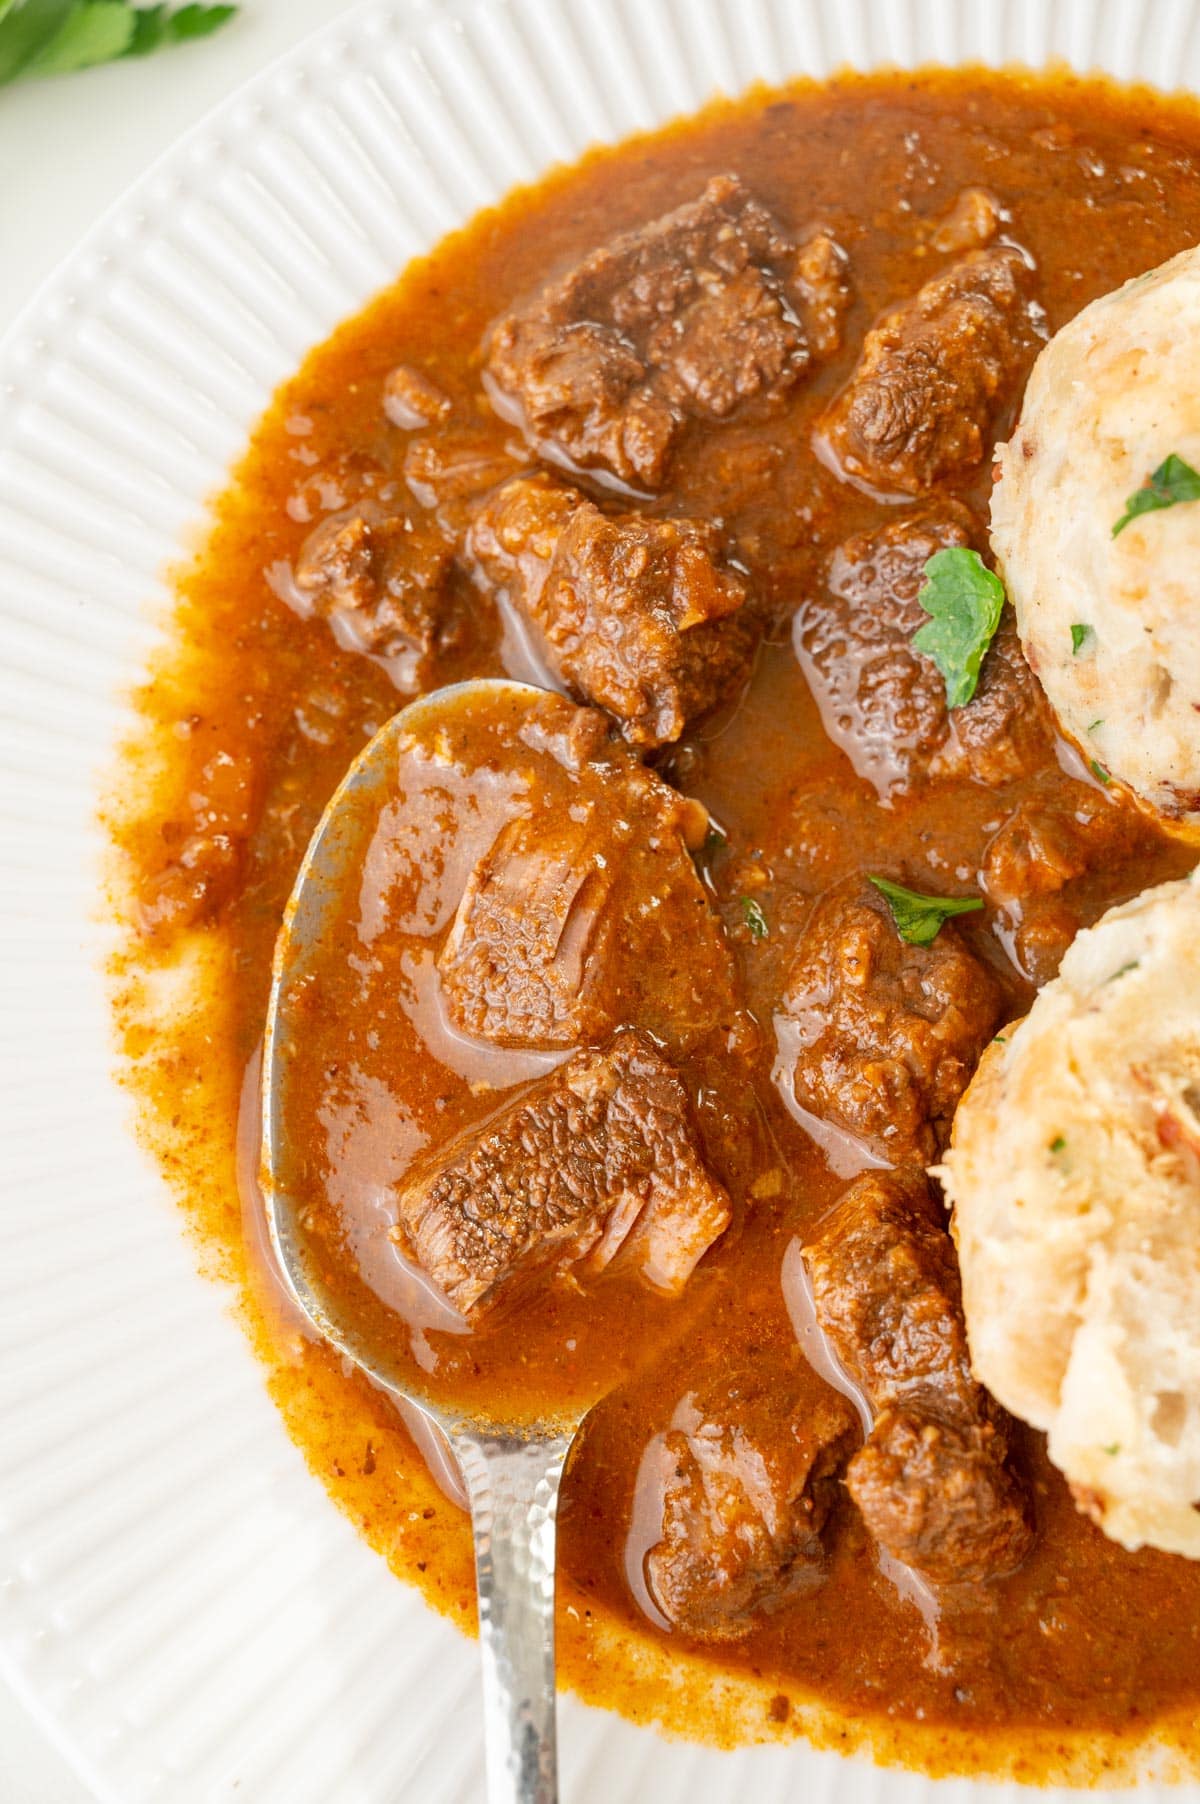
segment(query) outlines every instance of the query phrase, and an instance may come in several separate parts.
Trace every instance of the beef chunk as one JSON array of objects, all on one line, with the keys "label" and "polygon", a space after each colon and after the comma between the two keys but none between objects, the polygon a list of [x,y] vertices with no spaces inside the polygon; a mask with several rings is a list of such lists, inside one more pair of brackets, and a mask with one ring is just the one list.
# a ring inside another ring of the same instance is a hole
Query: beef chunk
[{"label": "beef chunk", "polygon": [[730,1220],[729,1199],[705,1164],[688,1096],[676,1073],[646,1033],[624,1030],[602,1050],[581,1051],[481,1125],[470,1127],[414,1170],[399,1197],[396,1238],[456,1308],[469,1316],[480,1312],[516,1273],[588,1259],[595,1269],[607,1265],[622,1248],[654,1287],[675,1295]]},{"label": "beef chunk", "polygon": [[1029,1552],[1033,1537],[1028,1496],[1007,1462],[1008,1433],[996,1423],[997,1409],[967,1419],[943,1411],[937,1394],[881,1411],[869,1439],[847,1468],[846,1484],[872,1536],[896,1558],[936,1584],[976,1583],[1011,1572]]},{"label": "beef chunk", "polygon": [[443,994],[450,1016],[463,1031],[508,1046],[571,1046],[602,1037],[615,1023],[610,1020],[609,985],[599,982],[612,942],[614,919],[610,906],[614,871],[608,860],[579,860],[569,830],[560,844],[548,843],[545,836],[524,817],[508,822],[487,854],[475,868],[439,958]]},{"label": "beef chunk", "polygon": [[795,1101],[814,1114],[855,1135],[892,1162],[933,1157],[944,1143],[956,1105],[999,1018],[1003,1000],[997,981],[965,945],[952,924],[945,925],[930,946],[909,945],[899,937],[886,900],[870,885],[856,878],[836,886],[819,901],[798,941],[776,1025],[782,1053],[791,1059]]},{"label": "beef chunk", "polygon": [[578,797],[570,811],[509,821],[473,871],[438,960],[443,997],[452,1022],[463,1031],[506,1047],[567,1048],[605,1038],[624,1022],[636,1021],[675,1051],[688,1051],[717,1025],[730,1023],[736,1010],[734,969],[721,926],[682,843],[680,815],[690,806],[647,772],[611,773],[611,809],[598,810],[586,797]]},{"label": "beef chunk", "polygon": [[485,353],[494,394],[517,411],[533,445],[575,467],[602,467],[624,482],[654,489],[662,482],[674,441],[685,418],[724,420],[747,400],[782,396],[807,369],[811,356],[801,313],[811,303],[823,343],[834,337],[829,320],[838,307],[833,252],[815,242],[797,257],[797,248],[734,175],[713,178],[698,199],[635,231],[617,237],[496,323]]},{"label": "beef chunk", "polygon": [[732,1376],[696,1386],[677,1408],[670,1428],[651,1449],[640,1478],[656,1485],[661,1499],[661,1536],[646,1555],[645,1575],[652,1598],[671,1623],[700,1640],[732,1640],[750,1631],[757,1613],[769,1611],[823,1582],[827,1557],[819,1535],[837,1494],[837,1471],[855,1440],[856,1420],[844,1398],[765,1358]]},{"label": "beef chunk", "polygon": [[1001,825],[986,848],[981,874],[982,887],[1006,918],[1014,959],[1031,981],[1040,985],[1054,976],[1063,955],[1084,921],[1078,892],[1092,873],[1110,872],[1115,864],[1135,853],[1148,831],[1138,816],[1115,796],[1103,794],[1083,783],[1067,781],[1055,770],[1040,791],[1025,797]]},{"label": "beef chunk", "polygon": [[457,909],[436,956],[443,1002],[452,1023],[463,1032],[504,1047],[566,1048],[605,1040],[621,1026],[635,1025],[651,1032],[673,1057],[694,1053],[712,1036],[726,1049],[739,1011],[737,964],[690,855],[708,832],[707,811],[672,788],[611,736],[603,714],[573,707],[555,698],[555,716],[567,724],[547,737],[527,728],[519,742],[515,791],[495,822],[457,896]]},{"label": "beef chunk", "polygon": [[844,322],[852,300],[848,261],[845,251],[828,232],[818,231],[806,240],[797,254],[792,284],[805,324],[809,347],[814,356],[823,359],[833,356],[841,347]]},{"label": "beef chunk", "polygon": [[989,191],[981,187],[968,187],[959,193],[950,209],[932,225],[929,241],[935,251],[945,255],[953,255],[983,248],[994,240],[1009,217],[1001,202]]},{"label": "beef chunk", "polygon": [[928,780],[967,778],[994,786],[1032,771],[1045,761],[1051,741],[1046,705],[1022,652],[1008,611],[985,658],[974,698],[964,707],[948,711],[944,681],[932,659],[912,647],[912,636],[929,619],[918,600],[927,561],[940,550],[971,545],[975,523],[966,509],[948,501],[934,511],[922,511],[848,540],[832,556],[824,591],[798,611],[794,629],[797,651],[830,738],[847,754],[857,774],[869,780],[884,799]]},{"label": "beef chunk", "polygon": [[494,439],[479,432],[445,430],[413,438],[407,446],[403,465],[405,482],[420,505],[436,512],[454,531],[466,524],[472,512],[469,503],[514,476],[521,467]]},{"label": "beef chunk", "polygon": [[376,503],[366,502],[328,516],[309,534],[295,563],[290,597],[301,613],[325,618],[342,648],[379,657],[399,689],[416,690],[425,675],[429,657],[463,642],[467,620],[449,585],[453,554],[442,535],[402,515],[389,513]]},{"label": "beef chunk", "polygon": [[886,494],[922,495],[941,481],[970,475],[988,454],[992,425],[1005,404],[1018,396],[1021,381],[1044,335],[1041,312],[1032,298],[1032,273],[1020,252],[1007,246],[970,253],[922,287],[913,299],[887,312],[867,335],[857,368],[818,424],[818,439],[840,473]]},{"label": "beef chunk", "polygon": [[244,873],[247,841],[258,816],[261,785],[252,754],[217,750],[193,773],[187,794],[187,817],[163,831],[170,857],[142,887],[138,900],[138,924],[147,935],[207,922],[231,900]]},{"label": "beef chunk", "polygon": [[1030,1548],[1032,1536],[1029,1500],[1009,1461],[1009,1420],[971,1375],[956,1259],[923,1173],[910,1167],[903,1171],[865,1174],[852,1185],[804,1254],[811,1278],[817,1319],[850,1378],[860,1387],[876,1416],[872,1432],[847,1469],[847,1484],[872,1534],[893,1555],[937,1584],[984,1580],[1014,1570]]},{"label": "beef chunk", "polygon": [[630,743],[649,748],[678,739],[686,724],[745,680],[760,630],[744,577],[721,560],[718,536],[710,525],[686,520],[651,520],[638,515],[608,516],[574,490],[539,476],[508,482],[479,514],[468,536],[469,553],[535,628],[548,662],[576,694],[613,714]]},{"label": "beef chunk", "polygon": [[399,365],[387,374],[383,388],[383,409],[390,422],[403,430],[411,430],[445,420],[452,410],[451,399],[427,375],[411,366]]},{"label": "beef chunk", "polygon": [[1132,850],[1139,839],[1138,822],[1118,801],[1097,793],[1082,783],[1065,783],[1057,776],[1052,788],[1024,799],[989,842],[981,875],[989,897],[1002,904],[1021,903],[1062,890],[1070,882],[1102,864],[1109,865]]}]

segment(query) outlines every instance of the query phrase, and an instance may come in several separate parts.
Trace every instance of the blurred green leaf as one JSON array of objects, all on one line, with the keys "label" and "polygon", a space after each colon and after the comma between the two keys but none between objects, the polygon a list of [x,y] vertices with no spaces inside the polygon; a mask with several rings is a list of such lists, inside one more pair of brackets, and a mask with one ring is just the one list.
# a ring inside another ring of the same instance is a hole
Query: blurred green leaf
[{"label": "blurred green leaf", "polygon": [[172,10],[166,3],[137,8],[130,0],[0,0],[0,85],[18,78],[60,74],[129,56],[143,56],[167,44],[188,42],[206,37],[228,22],[240,10],[233,4],[187,4]]},{"label": "blurred green leaf", "polygon": [[135,14],[133,35],[125,52],[126,56],[138,56],[150,53],[164,41],[167,6],[163,3],[139,9]]},{"label": "blurred green leaf", "polygon": [[46,44],[53,38],[73,9],[72,0],[17,0],[17,4],[8,4],[0,15],[0,85],[14,80]]},{"label": "blurred green leaf", "polygon": [[77,0],[58,30],[27,65],[27,73],[43,76],[69,73],[112,60],[124,53],[133,35],[134,17],[124,0]]},{"label": "blurred green leaf", "polygon": [[167,38],[171,41],[182,42],[208,36],[235,15],[239,8],[232,4],[187,4],[167,16],[165,22]]}]

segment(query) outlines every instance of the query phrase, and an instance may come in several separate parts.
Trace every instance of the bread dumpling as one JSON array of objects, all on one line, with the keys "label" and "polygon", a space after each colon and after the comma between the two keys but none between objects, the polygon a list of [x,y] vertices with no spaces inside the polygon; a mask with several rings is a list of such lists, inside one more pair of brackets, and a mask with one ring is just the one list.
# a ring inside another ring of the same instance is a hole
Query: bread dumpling
[{"label": "bread dumpling", "polygon": [[991,503],[991,542],[1016,614],[1023,649],[1067,736],[1104,775],[1111,774],[1188,838],[1200,838],[1200,634],[1196,626],[1200,584],[1200,498],[1137,514],[1114,535],[1129,500],[1169,458],[1178,460],[1169,492],[1186,496],[1193,486],[1182,470],[1200,471],[1200,261],[1197,247],[1089,305],[1042,349],[1027,385],[1020,421],[1009,443],[997,450],[998,476]]},{"label": "bread dumpling", "polygon": [[1080,934],[1023,1021],[993,1041],[957,1110],[950,1147],[938,1172],[952,1206],[972,1364],[977,1377],[1011,1412],[1048,1434],[1050,1457],[1069,1479],[1077,1502],[1111,1537],[1132,1550],[1144,1544],[1200,1559],[1200,872],[1150,890]]}]

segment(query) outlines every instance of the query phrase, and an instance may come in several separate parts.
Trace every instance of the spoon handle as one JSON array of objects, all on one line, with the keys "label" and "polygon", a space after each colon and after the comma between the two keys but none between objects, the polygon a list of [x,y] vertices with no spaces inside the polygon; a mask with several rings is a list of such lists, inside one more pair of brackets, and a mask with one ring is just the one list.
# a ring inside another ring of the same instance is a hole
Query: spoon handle
[{"label": "spoon handle", "polygon": [[492,1437],[459,1430],[451,1436],[469,1498],[474,1537],[483,1682],[488,1804],[554,1804],[557,1798],[554,1641],[555,1521],[560,1480],[572,1435],[528,1438]]}]

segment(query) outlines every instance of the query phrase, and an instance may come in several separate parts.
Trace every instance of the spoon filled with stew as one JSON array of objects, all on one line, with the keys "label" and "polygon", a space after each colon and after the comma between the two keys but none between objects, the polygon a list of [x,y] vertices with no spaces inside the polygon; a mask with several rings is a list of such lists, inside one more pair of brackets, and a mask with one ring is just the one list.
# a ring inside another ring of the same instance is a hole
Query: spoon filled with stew
[{"label": "spoon filled with stew", "polygon": [[[546,1804],[555,1797],[554,1569],[558,1487],[575,1432],[590,1408],[687,1327],[691,1274],[734,1219],[729,1192],[706,1160],[687,1073],[714,1048],[733,1060],[753,1032],[738,1004],[732,957],[691,856],[710,828],[704,808],[678,794],[611,735],[606,718],[546,690],[483,679],[434,692],[396,714],[361,752],[328,806],[303,860],[277,943],[266,1027],[262,1087],[262,1184],[273,1248],[290,1290],[317,1331],[393,1398],[417,1408],[449,1444],[462,1475],[474,1529],[489,1793],[492,1804]],[[404,1072],[404,1104],[388,1079]]]}]

